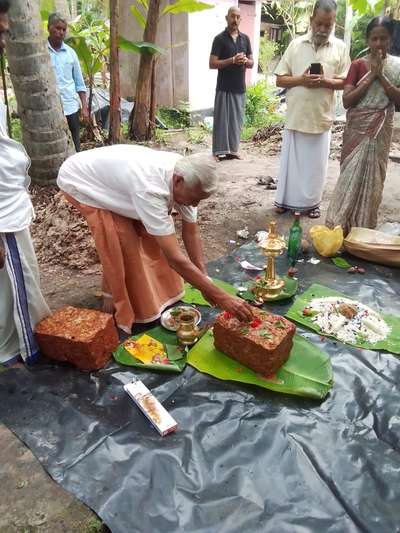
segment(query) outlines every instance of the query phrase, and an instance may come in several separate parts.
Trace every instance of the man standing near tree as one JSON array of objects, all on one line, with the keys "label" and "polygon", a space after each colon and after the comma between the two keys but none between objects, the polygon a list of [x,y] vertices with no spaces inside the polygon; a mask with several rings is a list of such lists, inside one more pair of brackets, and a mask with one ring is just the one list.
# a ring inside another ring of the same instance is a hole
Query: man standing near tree
[{"label": "man standing near tree", "polygon": [[75,51],[69,46],[64,43],[67,30],[67,22],[60,14],[54,13],[48,17],[48,47],[56,76],[56,80],[62,103],[63,108],[75,147],[77,153],[80,151],[80,113],[83,121],[87,121],[89,117],[86,94],[86,88],[82,74],[79,60]]},{"label": "man standing near tree", "polygon": [[350,63],[344,42],[336,38],[332,34],[336,19],[336,2],[332,0],[316,0],[310,22],[310,32],[293,40],[289,45],[275,71],[277,78],[277,86],[287,89],[287,108],[275,205],[278,214],[290,210],[304,212],[311,218],[317,218],[321,215],[319,208],[326,175],[330,145],[330,129],[334,118],[335,90],[343,90],[345,80]]},{"label": "man standing near tree", "polygon": [[218,161],[223,158],[230,159],[240,159],[239,151],[240,135],[244,115],[246,86],[245,81],[246,68],[253,68],[252,52],[249,37],[239,31],[240,17],[240,9],[235,6],[229,9],[226,16],[227,28],[214,38],[209,63],[210,69],[218,69],[218,75],[214,107],[213,138],[212,149],[214,157]]}]

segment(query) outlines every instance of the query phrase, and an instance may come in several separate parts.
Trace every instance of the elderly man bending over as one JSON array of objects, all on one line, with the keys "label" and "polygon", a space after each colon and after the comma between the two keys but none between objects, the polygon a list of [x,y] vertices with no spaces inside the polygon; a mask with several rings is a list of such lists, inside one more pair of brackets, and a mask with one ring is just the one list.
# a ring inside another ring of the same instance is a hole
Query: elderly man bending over
[{"label": "elderly man bending over", "polygon": [[[175,153],[156,151],[145,147],[130,145],[116,145],[94,149],[76,154],[64,162],[59,172],[58,184],[68,199],[86,218],[92,233],[103,269],[104,311],[115,312],[117,326],[129,333],[134,323],[146,323],[157,319],[165,308],[179,300],[183,295],[183,278],[201,291],[209,301],[245,320],[252,317],[251,307],[240,299],[229,295],[215,286],[207,276],[196,218],[196,207],[202,199],[208,198],[216,189],[217,185],[214,163],[210,157],[200,154],[189,156],[184,158]],[[178,243],[171,212],[174,207],[183,218],[182,235],[187,255],[181,249]]]}]

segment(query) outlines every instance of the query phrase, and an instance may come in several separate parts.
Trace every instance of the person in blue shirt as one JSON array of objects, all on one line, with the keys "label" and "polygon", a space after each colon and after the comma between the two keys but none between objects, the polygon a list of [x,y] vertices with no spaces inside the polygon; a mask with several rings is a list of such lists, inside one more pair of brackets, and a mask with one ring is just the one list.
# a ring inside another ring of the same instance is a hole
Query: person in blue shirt
[{"label": "person in blue shirt", "polygon": [[64,43],[67,30],[67,23],[63,17],[57,13],[52,13],[48,19],[48,47],[55,72],[56,80],[62,103],[64,114],[66,117],[75,147],[76,151],[80,152],[80,138],[79,134],[80,120],[80,115],[85,123],[89,118],[86,94],[86,89],[78,57],[76,53],[71,47]]}]

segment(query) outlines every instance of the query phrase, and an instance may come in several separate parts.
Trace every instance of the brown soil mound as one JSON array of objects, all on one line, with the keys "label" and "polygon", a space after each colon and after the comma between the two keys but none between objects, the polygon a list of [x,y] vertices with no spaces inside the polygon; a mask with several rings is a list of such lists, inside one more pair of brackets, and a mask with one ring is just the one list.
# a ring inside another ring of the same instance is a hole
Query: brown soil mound
[{"label": "brown soil mound", "polygon": [[39,264],[60,265],[81,270],[99,263],[94,243],[87,224],[85,220],[80,214],[65,198],[56,186],[42,187],[34,185],[30,191],[36,214],[35,220],[31,227],[31,231]]}]

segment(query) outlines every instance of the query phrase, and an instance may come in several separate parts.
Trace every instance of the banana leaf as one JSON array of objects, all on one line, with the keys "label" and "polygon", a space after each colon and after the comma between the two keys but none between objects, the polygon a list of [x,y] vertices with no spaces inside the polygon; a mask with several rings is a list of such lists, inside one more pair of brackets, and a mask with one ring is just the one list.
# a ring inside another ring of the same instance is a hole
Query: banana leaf
[{"label": "banana leaf", "polygon": [[[318,284],[314,284],[297,298],[285,316],[327,337],[331,337],[336,339],[335,335],[328,335],[320,330],[320,328],[310,319],[313,317],[307,317],[303,315],[303,310],[314,298],[331,297],[339,297],[352,298],[330,288]],[[352,346],[373,350],[384,350],[396,354],[400,354],[400,318],[393,315],[389,315],[381,313],[381,318],[384,319],[391,329],[389,336],[384,340],[374,343],[374,344],[364,341],[353,343],[346,343]]]},{"label": "banana leaf", "polygon": [[[285,285],[283,289],[282,293],[280,293],[278,297],[272,300],[271,299],[271,303],[291,298],[297,292],[298,286],[298,280],[287,276],[282,276],[282,278],[285,282]],[[242,298],[248,301],[255,301],[256,297],[250,289],[254,284],[254,282],[247,283],[248,290],[237,293]]]},{"label": "banana leaf", "polygon": [[[207,301],[199,290],[195,288],[189,283],[185,283],[184,286],[185,293],[182,299],[183,302],[187,304],[191,304],[207,306],[211,307],[211,304]],[[228,294],[235,295],[237,294],[237,289],[233,286],[226,282],[216,279],[212,279],[213,283],[218,287],[227,292]]]},{"label": "banana leaf", "polygon": [[139,339],[142,335],[146,334],[157,340],[163,344],[168,358],[170,362],[169,364],[156,363],[146,364],[136,358],[124,348],[123,343],[119,345],[113,354],[114,359],[119,363],[124,365],[138,367],[137,368],[159,370],[169,372],[182,372],[186,365],[187,355],[186,351],[181,351],[178,345],[176,334],[165,329],[160,326],[158,326],[147,331],[129,338],[135,340]]},{"label": "banana leaf", "polygon": [[327,354],[299,335],[295,335],[293,347],[289,359],[277,372],[273,378],[265,378],[214,348],[213,332],[209,330],[189,352],[187,362],[196,369],[222,380],[230,380],[258,386],[277,392],[319,399],[325,398],[333,384],[333,374],[330,360]]}]

